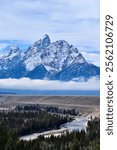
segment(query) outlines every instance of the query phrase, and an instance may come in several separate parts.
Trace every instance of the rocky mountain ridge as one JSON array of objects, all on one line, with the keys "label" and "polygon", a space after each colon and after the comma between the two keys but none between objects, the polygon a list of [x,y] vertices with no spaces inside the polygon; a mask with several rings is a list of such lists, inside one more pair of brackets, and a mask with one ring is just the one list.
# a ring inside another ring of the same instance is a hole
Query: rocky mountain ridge
[{"label": "rocky mountain ridge", "polygon": [[15,45],[11,46],[7,53],[0,58],[0,78],[17,78],[28,77],[32,79],[40,79],[59,80],[68,81],[70,80],[83,78],[86,80],[90,78],[95,76],[99,76],[100,72],[100,68],[92,64],[89,64],[78,50],[78,49],[68,43],[67,41],[63,40],[59,40],[55,42],[51,42],[51,41],[48,35],[46,33],[43,38],[37,41],[30,47],[24,52],[23,52]]}]

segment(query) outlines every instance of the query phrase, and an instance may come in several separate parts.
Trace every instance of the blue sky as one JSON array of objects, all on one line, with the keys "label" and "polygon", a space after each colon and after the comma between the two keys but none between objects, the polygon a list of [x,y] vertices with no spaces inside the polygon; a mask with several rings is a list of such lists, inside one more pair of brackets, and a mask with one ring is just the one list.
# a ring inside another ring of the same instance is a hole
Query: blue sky
[{"label": "blue sky", "polygon": [[[4,41],[7,40],[12,41],[14,40],[27,41],[23,44],[31,43],[31,44],[42,37],[44,34],[48,34],[50,37],[52,42],[60,39],[64,39],[65,40],[77,47],[81,52],[84,52],[84,54],[90,62],[91,61],[98,64],[99,66],[99,49],[100,51],[99,45],[100,47],[99,40],[100,16],[99,11],[100,13],[99,4],[99,0],[0,0],[0,51],[7,46],[8,46],[8,43]],[[97,62],[94,62],[93,57],[89,57],[93,55],[93,56],[96,55],[97,60],[94,60]]]}]

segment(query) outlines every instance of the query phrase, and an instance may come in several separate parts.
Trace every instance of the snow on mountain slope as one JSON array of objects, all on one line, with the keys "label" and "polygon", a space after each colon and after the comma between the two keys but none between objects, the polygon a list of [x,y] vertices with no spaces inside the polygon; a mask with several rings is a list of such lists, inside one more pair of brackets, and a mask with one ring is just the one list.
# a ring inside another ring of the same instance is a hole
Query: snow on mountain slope
[{"label": "snow on mountain slope", "polygon": [[43,64],[43,62],[42,58],[41,58],[47,46],[49,46],[50,42],[50,39],[48,35],[46,35],[42,38],[44,39],[41,39],[33,44],[33,46],[29,48],[26,54],[24,64],[25,62],[26,68],[28,71],[31,71],[36,67],[41,64]]},{"label": "snow on mountain slope", "polygon": [[22,51],[15,45],[13,45],[9,48],[8,52],[3,55],[2,56],[0,59],[0,66],[2,66],[2,68],[7,70],[8,69],[13,67],[22,60],[24,55]]},{"label": "snow on mountain slope", "polygon": [[36,42],[34,44],[29,50],[27,54],[25,62],[24,62],[26,66],[27,70],[31,71],[36,67],[41,64],[43,64],[47,70],[47,71],[55,73],[62,70],[64,68],[68,66],[73,63],[84,63],[85,61],[85,60],[82,55],[78,52],[78,49],[74,47],[67,42],[63,40],[60,40],[53,43],[50,43],[50,39],[48,35],[45,35],[43,39]]},{"label": "snow on mountain slope", "polygon": [[32,46],[28,48],[26,52],[23,53],[16,45],[11,46],[7,53],[5,54],[0,57],[0,78],[15,78],[28,77],[32,79],[41,79],[46,78],[54,80],[62,80],[66,81],[74,79],[74,78],[83,77],[87,79],[93,76],[96,76],[100,74],[99,69],[99,67],[97,67],[86,62],[85,58],[83,57],[81,53],[79,53],[78,49],[71,45],[66,41],[64,40],[60,40],[53,42],[51,42],[49,36],[46,34],[43,38],[35,42]]}]

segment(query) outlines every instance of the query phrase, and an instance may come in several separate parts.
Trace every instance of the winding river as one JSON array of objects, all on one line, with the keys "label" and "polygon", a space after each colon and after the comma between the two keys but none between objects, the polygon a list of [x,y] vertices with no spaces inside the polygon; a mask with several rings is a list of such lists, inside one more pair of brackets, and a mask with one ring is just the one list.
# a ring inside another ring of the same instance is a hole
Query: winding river
[{"label": "winding river", "polygon": [[39,136],[42,135],[44,135],[44,137],[50,137],[51,135],[58,136],[62,134],[65,134],[67,130],[68,131],[70,132],[76,130],[82,131],[80,130],[86,130],[87,123],[88,121],[88,117],[78,116],[79,117],[75,117],[73,121],[71,122],[66,123],[62,125],[61,125],[60,129],[55,130],[51,130],[40,133],[36,133],[27,135],[20,137],[20,140],[25,140],[27,141],[35,139]]}]

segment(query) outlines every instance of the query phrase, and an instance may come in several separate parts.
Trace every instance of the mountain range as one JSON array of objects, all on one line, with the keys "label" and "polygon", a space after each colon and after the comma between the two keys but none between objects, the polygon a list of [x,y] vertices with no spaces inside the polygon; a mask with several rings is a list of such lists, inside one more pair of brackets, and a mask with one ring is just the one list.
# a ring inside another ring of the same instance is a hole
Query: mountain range
[{"label": "mountain range", "polygon": [[92,77],[98,76],[99,78],[100,72],[100,68],[92,64],[88,63],[82,55],[78,50],[77,48],[72,45],[70,45],[67,41],[63,40],[59,40],[55,42],[51,42],[50,38],[46,33],[43,38],[37,41],[24,52],[20,50],[18,46],[16,45],[12,45],[4,55],[0,56],[0,77],[1,79],[8,78],[14,78],[18,79],[24,77],[26,77],[32,79],[42,79],[55,80],[68,81],[73,80],[77,81],[82,80],[80,79],[86,80]]}]

